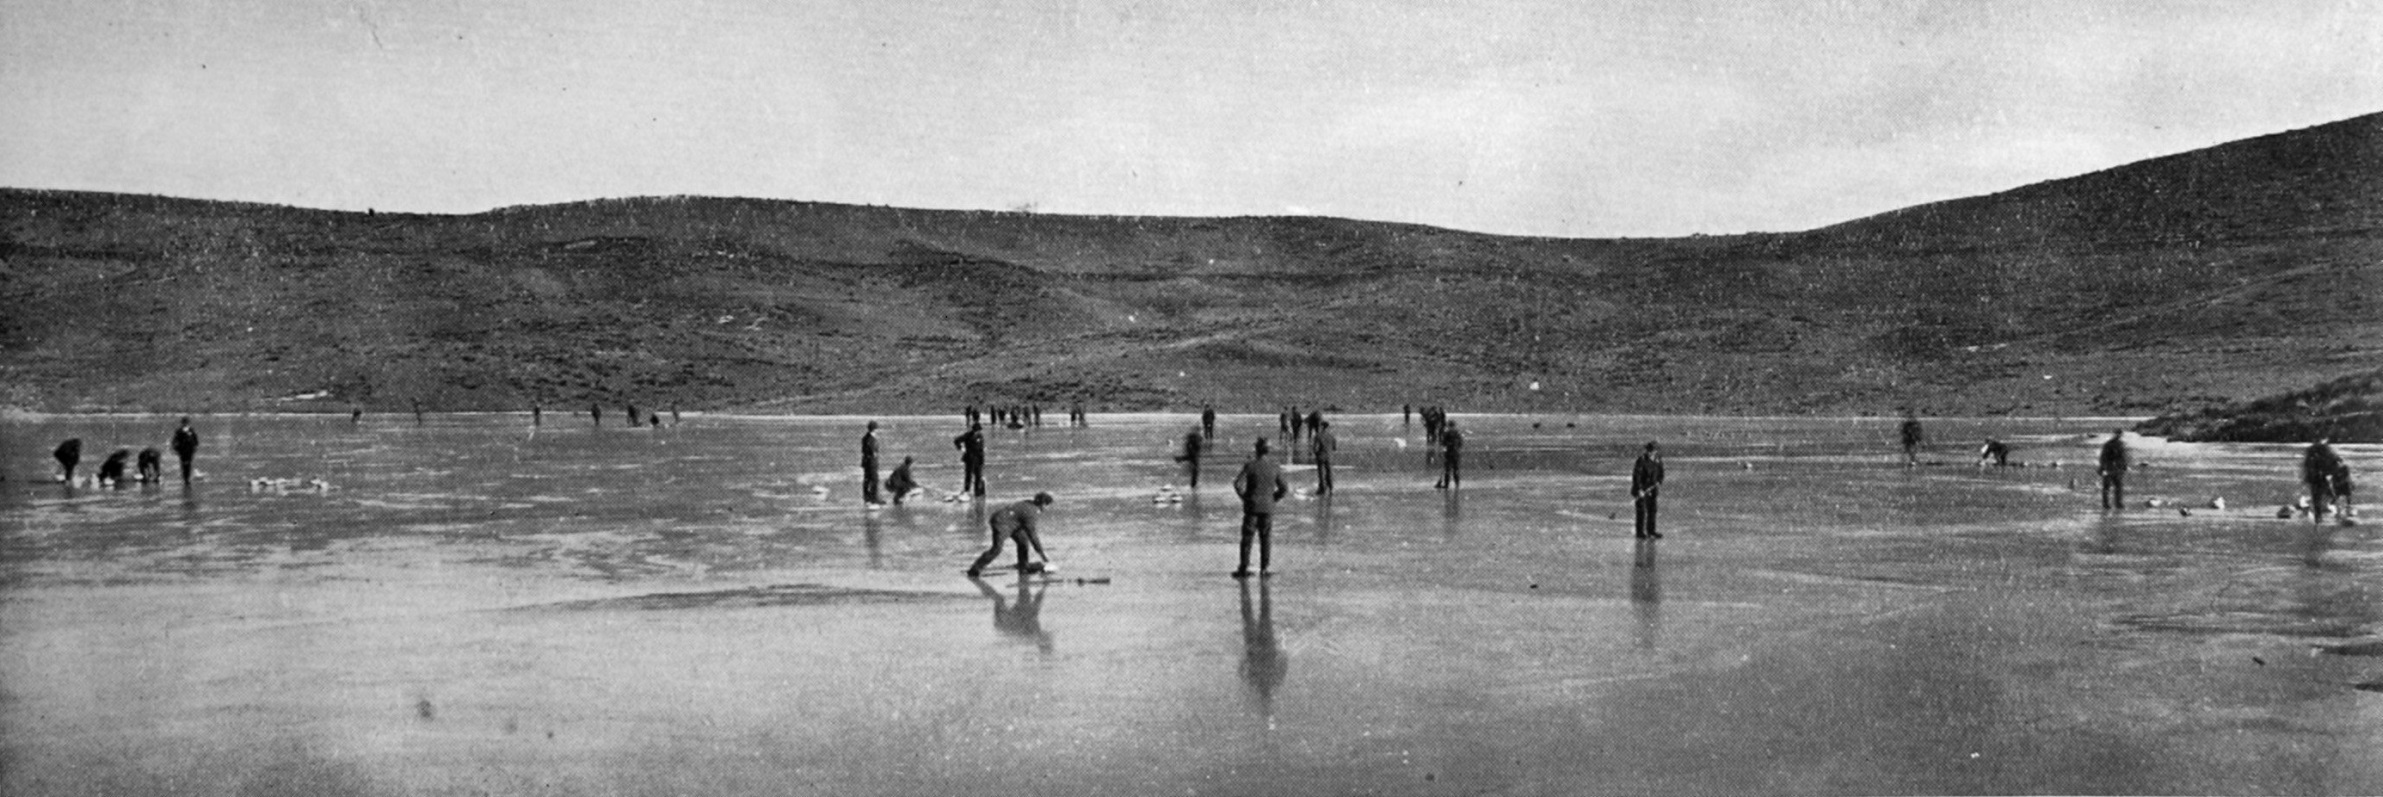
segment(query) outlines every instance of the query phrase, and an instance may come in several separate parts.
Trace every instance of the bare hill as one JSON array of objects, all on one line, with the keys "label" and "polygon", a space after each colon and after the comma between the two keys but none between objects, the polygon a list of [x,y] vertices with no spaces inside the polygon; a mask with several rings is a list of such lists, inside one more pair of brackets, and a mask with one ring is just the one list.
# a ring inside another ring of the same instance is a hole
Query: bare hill
[{"label": "bare hill", "polygon": [[123,195],[0,189],[0,403],[43,409],[223,410],[320,407],[510,409],[623,403],[816,411],[943,411],[968,402],[1084,400],[1093,407],[1270,410],[1286,404],[1380,410],[1412,401],[1475,410],[1666,412],[1888,412],[1908,403],[1931,413],[2134,414],[2261,395],[2383,365],[2383,158],[2380,114],[1796,234],[1632,240],[1522,238],[1331,218],[1142,218],[919,210],[744,199],[649,198],[516,208],[469,215],[365,214]]}]

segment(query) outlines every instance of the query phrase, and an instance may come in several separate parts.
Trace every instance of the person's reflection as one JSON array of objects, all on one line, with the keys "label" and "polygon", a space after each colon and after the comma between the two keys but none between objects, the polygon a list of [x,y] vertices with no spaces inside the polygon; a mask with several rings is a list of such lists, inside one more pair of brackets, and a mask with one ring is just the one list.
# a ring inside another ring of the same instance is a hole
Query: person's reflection
[{"label": "person's reflection", "polygon": [[1031,576],[1019,574],[1016,584],[1017,595],[1014,604],[985,580],[971,577],[971,581],[982,593],[993,601],[993,621],[996,632],[1022,640],[1031,640],[1042,653],[1048,654],[1054,650],[1053,637],[1040,626],[1039,614],[1044,594],[1044,585]]},{"label": "person's reflection", "polygon": [[1257,601],[1254,611],[1251,596],[1251,579],[1240,580],[1240,606],[1245,648],[1240,674],[1245,683],[1247,695],[1266,720],[1270,729],[1275,725],[1275,693],[1287,676],[1288,663],[1286,654],[1280,649],[1271,617],[1271,603],[1268,583],[1263,579],[1256,579]]},{"label": "person's reflection", "polygon": [[2093,536],[2081,546],[2084,553],[2095,555],[2108,555],[2120,552],[2120,544],[2119,533],[2123,530],[2112,516],[2106,514],[2097,518],[2093,528]]},{"label": "person's reflection", "polygon": [[1630,584],[1630,597],[1636,616],[1635,640],[1638,648],[1652,650],[1659,644],[1660,622],[1661,585],[1656,555],[1656,539],[1641,538],[1636,540],[1635,553]]},{"label": "person's reflection", "polygon": [[2299,556],[2304,566],[2311,570],[2322,570],[2327,567],[2323,557],[2331,548],[2331,534],[2321,525],[2317,525],[2306,533],[2299,535],[2296,542],[2299,549]]},{"label": "person's reflection", "polygon": [[1446,539],[1453,540],[1458,536],[1461,516],[1461,493],[1456,490],[1449,490],[1442,494],[1444,499],[1443,512],[1444,527],[1443,532]]},{"label": "person's reflection", "polygon": [[882,569],[881,538],[881,526],[877,511],[864,511],[864,540],[868,555],[868,568],[873,569]]},{"label": "person's reflection", "polygon": [[1317,538],[1320,545],[1329,546],[1335,523],[1332,497],[1330,493],[1318,497],[1316,518]]}]

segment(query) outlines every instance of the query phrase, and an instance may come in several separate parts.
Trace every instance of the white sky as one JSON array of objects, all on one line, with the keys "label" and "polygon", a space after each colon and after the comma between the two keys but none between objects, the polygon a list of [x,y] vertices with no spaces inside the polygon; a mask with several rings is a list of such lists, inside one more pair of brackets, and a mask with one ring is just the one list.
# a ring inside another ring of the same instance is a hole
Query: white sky
[{"label": "white sky", "polygon": [[2345,0],[2219,3],[1944,0],[1940,2],[1196,2],[933,0],[659,2],[655,0],[0,0],[0,186],[139,192],[338,208],[453,212],[614,196],[704,194],[928,207],[1197,216],[1311,213],[1492,232],[1592,237],[1806,229],[1923,202],[1980,194],[2218,143],[2383,111],[2383,5]]}]

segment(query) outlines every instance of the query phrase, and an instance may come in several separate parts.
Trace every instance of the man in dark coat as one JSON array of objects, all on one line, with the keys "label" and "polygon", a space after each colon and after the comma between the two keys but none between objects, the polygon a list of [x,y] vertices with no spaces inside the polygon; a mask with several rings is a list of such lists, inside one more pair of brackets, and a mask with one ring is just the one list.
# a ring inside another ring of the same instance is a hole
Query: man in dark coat
[{"label": "man in dark coat", "polygon": [[2100,449],[2097,472],[2100,477],[2102,508],[2106,510],[2124,510],[2124,476],[2131,466],[2129,453],[2123,441],[2123,429],[2114,429],[2111,437]]},{"label": "man in dark coat", "polygon": [[192,480],[192,463],[199,446],[199,438],[192,428],[188,417],[183,417],[177,430],[172,437],[171,447],[178,457],[182,482],[186,485]]},{"label": "man in dark coat", "polygon": [[2341,471],[2346,482],[2346,464],[2330,446],[2330,439],[2322,437],[2305,450],[2302,466],[2302,479],[2309,492],[2313,520],[2321,522],[2333,508],[2336,499],[2335,482],[2336,473]]},{"label": "man in dark coat", "polygon": [[125,480],[125,472],[132,455],[130,449],[118,449],[107,457],[99,469],[97,480],[102,487],[123,487]]},{"label": "man in dark coat", "polygon": [[1201,417],[1201,426],[1203,437],[1213,440],[1216,418],[1216,413],[1211,406],[1204,405]]},{"label": "man in dark coat", "polygon": [[1435,484],[1435,488],[1459,488],[1461,480],[1461,453],[1464,443],[1464,438],[1455,421],[1451,419],[1441,421],[1441,442],[1443,472],[1439,482]]},{"label": "man in dark coat", "polygon": [[80,438],[72,438],[63,442],[53,450],[53,456],[62,468],[61,482],[72,484],[74,480],[74,473],[79,462],[82,445]]},{"label": "man in dark coat", "polygon": [[2001,467],[2008,466],[2009,446],[2001,441],[1994,439],[1987,439],[1979,451],[1979,462],[1981,466],[1991,462],[1994,466]]},{"label": "man in dark coat", "polygon": [[1923,427],[1913,410],[1907,408],[1900,429],[1901,444],[1906,457],[1907,465],[1917,466],[1917,450],[1924,443],[1925,437]]},{"label": "man in dark coat", "polygon": [[882,504],[879,492],[879,447],[876,431],[879,424],[875,421],[868,421],[861,442],[861,465],[864,481],[862,490],[865,504]]},{"label": "man in dark coat", "polygon": [[137,476],[140,481],[148,483],[154,483],[162,481],[162,461],[161,454],[154,446],[142,450],[139,454],[137,460]]},{"label": "man in dark coat", "polygon": [[1658,443],[1649,441],[1633,465],[1630,494],[1634,500],[1635,536],[1641,539],[1659,539],[1663,536],[1656,530],[1659,490],[1665,478],[1664,466],[1660,459]]},{"label": "man in dark coat", "polygon": [[1048,492],[1039,492],[1032,499],[1016,502],[995,511],[988,520],[991,536],[991,546],[975,560],[965,574],[971,578],[980,577],[984,568],[1000,554],[1004,540],[1012,540],[1017,550],[1019,572],[1039,572],[1030,567],[1029,549],[1043,560],[1041,570],[1048,570],[1050,563],[1039,541],[1037,522],[1042,509],[1055,501]]},{"label": "man in dark coat", "polygon": [[910,473],[914,458],[906,456],[902,463],[893,470],[884,482],[885,489],[891,493],[893,503],[897,505],[902,504],[906,496],[919,486]]},{"label": "man in dark coat", "polygon": [[1249,566],[1252,541],[1257,540],[1260,552],[1260,575],[1270,575],[1271,541],[1271,517],[1275,504],[1290,492],[1283,477],[1281,468],[1267,457],[1269,446],[1263,437],[1255,442],[1253,457],[1240,469],[1233,483],[1233,489],[1241,501],[1243,512],[1241,532],[1239,567],[1231,574],[1236,578],[1247,578],[1251,573]]},{"label": "man in dark coat", "polygon": [[984,452],[984,440],[981,424],[972,423],[967,431],[953,439],[954,447],[962,452],[963,478],[962,495],[985,496],[985,486],[983,478]]},{"label": "man in dark coat", "polygon": [[1337,444],[1336,438],[1330,431],[1331,424],[1319,417],[1312,420],[1311,452],[1317,475],[1316,496],[1330,495],[1334,486],[1332,460]]},{"label": "man in dark coat", "polygon": [[1201,468],[1200,462],[1205,439],[1200,429],[1195,427],[1187,433],[1183,440],[1183,452],[1176,457],[1177,462],[1183,463],[1187,470],[1189,486],[1194,489],[1198,488]]}]

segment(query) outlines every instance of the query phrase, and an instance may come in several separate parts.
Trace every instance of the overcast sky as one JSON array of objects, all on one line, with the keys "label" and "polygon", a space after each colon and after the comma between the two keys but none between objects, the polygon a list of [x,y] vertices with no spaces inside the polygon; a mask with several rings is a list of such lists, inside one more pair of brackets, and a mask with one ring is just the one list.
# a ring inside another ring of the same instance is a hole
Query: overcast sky
[{"label": "overcast sky", "polygon": [[2383,110],[2383,7],[2369,2],[1677,2],[1106,2],[935,0],[658,2],[654,0],[5,0],[0,3],[0,186],[139,192],[338,208],[454,212],[614,196],[701,194],[931,207],[1211,216],[1309,213],[1507,233],[1597,237],[1805,229],[1928,201],[1980,194],[2224,142]]}]

